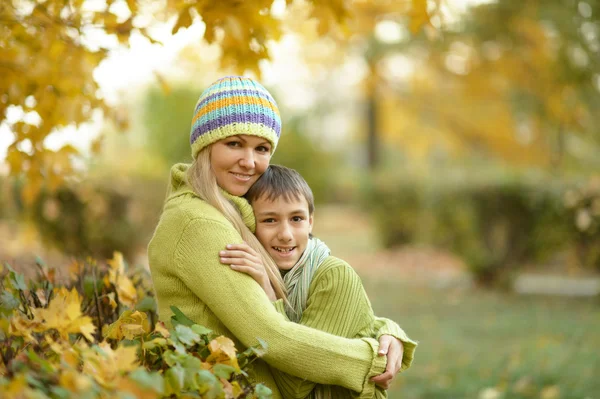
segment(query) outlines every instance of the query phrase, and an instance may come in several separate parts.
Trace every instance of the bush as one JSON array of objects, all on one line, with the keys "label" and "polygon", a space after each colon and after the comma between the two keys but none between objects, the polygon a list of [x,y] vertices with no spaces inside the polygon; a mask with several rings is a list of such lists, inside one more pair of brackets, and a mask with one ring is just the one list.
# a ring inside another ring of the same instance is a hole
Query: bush
[{"label": "bush", "polygon": [[[371,210],[385,246],[389,247],[411,243],[423,243],[449,249],[464,259],[471,271],[480,282],[490,284],[519,267],[529,262],[542,260],[562,249],[580,248],[588,260],[585,265],[594,263],[588,259],[598,260],[600,239],[597,226],[600,213],[600,202],[596,202],[598,208],[594,221],[587,224],[590,231],[576,231],[573,212],[583,212],[566,209],[563,198],[564,194],[570,185],[536,176],[532,178],[525,176],[480,176],[474,179],[456,178],[450,175],[429,179],[405,176],[391,183],[389,178],[379,179],[374,182],[366,199]],[[573,194],[590,214],[593,201],[589,195]]]},{"label": "bush", "polygon": [[149,277],[143,269],[128,272],[120,254],[116,254],[107,267],[101,268],[92,260],[72,263],[64,283],[59,282],[57,271],[38,262],[39,278],[26,283],[25,278],[10,267],[0,268],[0,314],[0,395],[4,398],[49,398],[142,397],[146,398],[177,397],[230,398],[269,397],[270,389],[251,383],[243,370],[257,357],[264,353],[266,345],[237,354],[232,341],[196,324],[173,306],[172,329],[167,329],[157,318]]},{"label": "bush", "polygon": [[133,258],[137,249],[145,246],[158,220],[165,193],[165,183],[162,179],[144,178],[131,176],[126,184],[118,184],[113,180],[95,178],[76,185],[65,185],[52,194],[44,192],[37,199],[30,211],[31,218],[45,243],[57,248],[65,254],[82,257],[89,256],[102,259],[108,259],[114,250],[121,252],[128,258]]}]

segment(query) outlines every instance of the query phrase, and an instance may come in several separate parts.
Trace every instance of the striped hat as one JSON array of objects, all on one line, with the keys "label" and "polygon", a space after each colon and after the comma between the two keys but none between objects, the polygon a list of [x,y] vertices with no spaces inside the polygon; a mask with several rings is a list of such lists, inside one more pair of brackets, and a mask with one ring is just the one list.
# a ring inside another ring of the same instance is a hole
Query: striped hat
[{"label": "striped hat", "polygon": [[261,84],[250,78],[239,76],[228,76],[218,80],[208,87],[201,95],[196,105],[192,121],[190,142],[192,149],[192,156],[194,160],[201,149],[219,140],[235,135],[241,134],[262,137],[270,141],[273,153],[277,145],[281,129],[281,120],[276,102],[271,95]]}]

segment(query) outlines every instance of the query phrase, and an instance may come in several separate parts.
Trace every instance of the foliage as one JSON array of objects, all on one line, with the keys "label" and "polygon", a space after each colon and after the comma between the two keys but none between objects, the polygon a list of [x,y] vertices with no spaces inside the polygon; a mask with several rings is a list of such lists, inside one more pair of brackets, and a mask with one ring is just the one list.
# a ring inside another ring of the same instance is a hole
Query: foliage
[{"label": "foliage", "polygon": [[[595,225],[597,217],[596,203],[595,191],[588,189],[575,190],[576,184],[551,180],[538,175],[494,176],[479,171],[478,176],[465,178],[462,174],[442,173],[431,179],[406,175],[392,182],[387,176],[374,183],[372,189],[365,200],[370,206],[385,246],[389,247],[411,243],[425,243],[451,250],[463,258],[477,279],[482,283],[491,284],[508,275],[511,271],[530,262],[544,260],[562,250],[577,251],[581,254],[579,265],[585,267],[597,267],[599,238]],[[584,221],[587,230],[577,229],[576,220]],[[572,201],[570,209],[565,202],[565,192]]]},{"label": "foliage", "polygon": [[[460,21],[444,30],[444,40],[431,42],[416,35],[389,52],[389,60],[399,56],[409,58],[413,71],[408,79],[395,79],[391,72],[380,87],[383,119],[381,130],[402,148],[413,151],[414,158],[433,157],[441,153],[461,158],[469,153],[503,160],[513,164],[586,168],[590,163],[598,167],[596,155],[600,141],[597,128],[599,121],[596,110],[600,104],[597,54],[600,44],[597,27],[600,10],[598,1],[567,2],[555,0],[540,2],[517,2],[510,0],[497,0],[472,6]],[[414,131],[420,131],[419,137],[415,138]]]},{"label": "foliage", "polygon": [[173,306],[172,328],[167,329],[163,323],[156,321],[156,307],[147,273],[141,269],[128,274],[121,254],[116,253],[106,268],[101,268],[91,259],[85,262],[75,262],[68,268],[69,275],[62,284],[55,269],[38,262],[38,279],[28,281],[8,265],[0,268],[0,311],[3,316],[0,323],[0,393],[3,398],[27,398],[136,397],[155,398],[166,397],[245,398],[249,397],[268,398],[271,392],[263,386],[252,384],[243,369],[266,350],[266,344],[260,340],[260,347],[250,348],[238,355],[230,338],[217,336],[208,329],[193,322]]},{"label": "foliage", "polygon": [[570,227],[570,231],[576,238],[574,246],[575,252],[579,262],[584,265],[589,267],[593,267],[600,271],[600,236],[600,179],[597,177],[589,180],[587,184],[581,185],[570,190],[565,193],[565,203],[567,207],[571,222]]},{"label": "foliage", "polygon": [[323,150],[323,146],[319,147],[308,135],[300,131],[300,120],[289,120],[285,125],[284,137],[279,143],[271,162],[275,164],[280,164],[296,170],[300,173],[307,182],[313,192],[316,204],[339,200],[339,186],[335,183],[340,180],[335,178],[337,170],[339,155],[332,151]]},{"label": "foliage", "polygon": [[150,87],[144,97],[143,106],[143,119],[148,149],[165,160],[167,165],[172,165],[178,162],[191,162],[191,152],[189,142],[184,138],[189,135],[191,121],[195,105],[201,92],[187,86],[176,86],[167,93],[157,87]]},{"label": "foliage", "polygon": [[120,182],[116,176],[104,177],[95,175],[78,184],[63,185],[54,192],[43,191],[25,215],[31,218],[41,237],[45,242],[57,248],[65,254],[79,256],[91,256],[103,259],[109,258],[114,250],[124,253],[127,258],[134,256],[139,247],[145,245],[157,221],[164,197],[165,184],[162,179],[150,177],[130,176],[128,182]]},{"label": "foliage", "polygon": [[[136,0],[109,0],[94,6],[83,0],[64,1],[60,0],[9,0],[0,4],[0,46],[3,50],[0,56],[0,71],[3,78],[0,83],[0,124],[7,124],[15,139],[8,149],[7,160],[12,176],[26,176],[27,183],[23,192],[24,201],[30,205],[44,186],[50,191],[57,190],[65,177],[74,175],[73,158],[80,154],[71,144],[56,150],[46,148],[46,138],[66,127],[79,127],[99,111],[123,127],[127,124],[127,116],[115,108],[108,106],[93,76],[94,70],[108,55],[109,51],[119,45],[128,45],[131,37],[142,35],[153,43],[158,43],[149,33],[152,23],[160,19],[167,21],[175,17],[172,34],[201,21],[205,26],[203,41],[217,44],[221,50],[221,64],[224,70],[234,70],[240,73],[248,70],[260,75],[259,62],[270,58],[267,41],[280,39],[284,22],[271,14],[272,0],[177,1],[171,0],[159,3]],[[319,36],[325,35],[344,26],[349,15],[349,4],[343,0],[308,1],[310,11],[306,18],[317,20]],[[99,142],[93,142],[92,150],[97,151],[100,147]],[[413,0],[417,3],[425,4],[425,0]]]}]

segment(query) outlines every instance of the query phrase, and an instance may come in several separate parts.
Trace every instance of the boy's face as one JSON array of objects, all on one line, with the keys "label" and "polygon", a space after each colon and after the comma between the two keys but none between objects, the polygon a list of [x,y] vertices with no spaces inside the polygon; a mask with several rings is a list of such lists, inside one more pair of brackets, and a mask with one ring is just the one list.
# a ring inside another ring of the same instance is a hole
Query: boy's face
[{"label": "boy's face", "polygon": [[313,218],[309,213],[308,203],[304,197],[287,202],[283,197],[270,201],[262,197],[257,199],[252,203],[257,223],[255,234],[262,245],[268,251],[280,270],[290,270],[297,262],[306,248],[312,228]]}]

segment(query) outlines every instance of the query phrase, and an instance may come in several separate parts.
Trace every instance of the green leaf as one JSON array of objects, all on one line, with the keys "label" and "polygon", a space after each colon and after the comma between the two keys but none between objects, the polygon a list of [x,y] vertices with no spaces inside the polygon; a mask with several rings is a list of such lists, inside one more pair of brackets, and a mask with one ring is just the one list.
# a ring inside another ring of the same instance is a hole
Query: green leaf
[{"label": "green leaf", "polygon": [[193,356],[188,356],[182,365],[185,371],[184,384],[185,389],[189,391],[197,391],[199,388],[198,382],[196,378],[199,370],[201,370],[201,360]]},{"label": "green leaf", "polygon": [[138,383],[142,387],[151,389],[160,394],[164,394],[164,390],[165,390],[163,377],[159,373],[153,372],[149,372],[141,368],[134,370],[130,375],[130,378]]},{"label": "green leaf", "polygon": [[191,326],[191,329],[196,333],[202,336],[205,335],[209,335],[213,331],[203,326],[198,324],[195,324]]},{"label": "green leaf", "polygon": [[141,312],[144,312],[148,311],[152,312],[156,312],[157,307],[155,298],[154,298],[150,296],[145,296],[141,301],[136,304],[135,309]]},{"label": "green leaf", "polygon": [[270,399],[272,396],[272,392],[269,388],[264,385],[260,383],[256,385],[255,389],[255,393],[258,399]]},{"label": "green leaf", "polygon": [[51,396],[56,398],[63,399],[67,399],[71,397],[71,392],[66,389],[58,386],[54,386],[50,388],[51,394]]},{"label": "green leaf", "polygon": [[170,368],[166,370],[164,378],[165,388],[164,393],[166,397],[173,394],[178,395],[180,394],[183,387],[185,372],[182,367],[177,365]]},{"label": "green leaf", "polygon": [[10,272],[9,277],[9,281],[11,285],[14,289],[21,290],[27,290],[27,284],[26,286],[24,275],[14,272]]},{"label": "green leaf", "polygon": [[197,375],[199,390],[198,388],[199,393],[203,394],[203,398],[209,399],[213,399],[218,397],[223,391],[220,381],[211,373],[207,370],[200,370]]},{"label": "green leaf", "polygon": [[184,326],[190,327],[195,324],[193,321],[186,316],[175,306],[171,306],[170,308],[174,314],[171,318],[171,319],[173,326],[175,326],[181,324],[186,325]]},{"label": "green leaf", "polygon": [[169,367],[173,367],[176,365],[183,363],[188,356],[187,353],[183,353],[183,354],[169,350],[166,350],[163,355],[163,359],[167,364]]},{"label": "green leaf", "polygon": [[195,343],[199,343],[201,339],[199,335],[194,332],[191,328],[184,325],[177,325],[175,328],[177,339],[182,343],[186,345],[191,346]]},{"label": "green leaf", "polygon": [[144,342],[142,346],[143,348],[144,349],[151,350],[157,347],[163,347],[167,345],[167,340],[164,338],[159,337],[150,341]]},{"label": "green leaf", "polygon": [[7,310],[11,310],[16,309],[19,305],[19,301],[12,293],[8,291],[4,291],[0,296],[0,307],[1,307]]},{"label": "green leaf", "polygon": [[232,374],[237,370],[233,367],[229,365],[221,364],[216,364],[213,368],[213,372],[215,376],[228,380],[230,379]]}]

